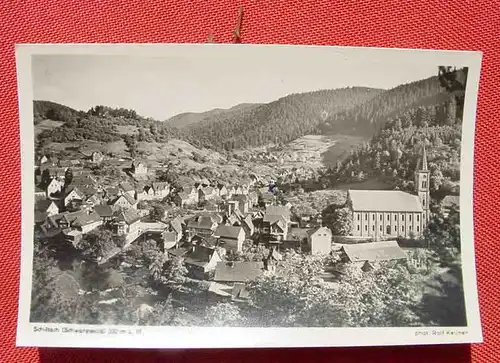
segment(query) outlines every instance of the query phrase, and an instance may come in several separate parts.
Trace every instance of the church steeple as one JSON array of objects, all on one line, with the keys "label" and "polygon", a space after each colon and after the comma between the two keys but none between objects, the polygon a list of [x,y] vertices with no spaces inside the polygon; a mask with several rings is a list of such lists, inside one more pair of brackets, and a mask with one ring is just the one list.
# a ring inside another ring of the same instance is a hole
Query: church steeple
[{"label": "church steeple", "polygon": [[421,157],[421,161],[420,170],[424,171],[428,171],[427,156],[425,145],[424,143]]},{"label": "church steeple", "polygon": [[430,188],[430,172],[428,168],[428,164],[425,143],[422,148],[421,155],[417,164],[417,167],[415,171],[415,186],[416,192],[419,198],[422,208],[424,212],[423,221],[425,224],[422,224],[422,228],[424,228],[429,218]]}]

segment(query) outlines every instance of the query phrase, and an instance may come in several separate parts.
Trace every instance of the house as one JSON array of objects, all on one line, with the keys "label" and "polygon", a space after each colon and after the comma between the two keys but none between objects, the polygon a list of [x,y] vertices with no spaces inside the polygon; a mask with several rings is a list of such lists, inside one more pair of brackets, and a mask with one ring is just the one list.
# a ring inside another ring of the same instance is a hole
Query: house
[{"label": "house", "polygon": [[332,249],[332,233],[330,229],[326,227],[317,227],[307,232],[308,238],[307,236],[307,241],[311,254],[329,254]]},{"label": "house", "polygon": [[62,168],[65,168],[67,171],[67,169],[72,167],[73,165],[71,161],[69,160],[59,160],[58,166]]},{"label": "house", "polygon": [[197,203],[197,196],[195,200],[191,194],[183,191],[176,194],[173,199],[175,204],[180,207],[183,208],[188,207],[186,206],[192,205]]},{"label": "house", "polygon": [[217,195],[216,189],[212,187],[206,186],[208,187],[202,187],[198,192],[198,202],[200,203],[202,202],[206,202],[215,198]]},{"label": "house", "polygon": [[119,196],[118,196],[115,200],[111,202],[111,204],[114,208],[125,209],[137,208],[137,200],[136,200],[128,194],[123,194]]},{"label": "house", "polygon": [[222,257],[216,248],[212,248],[198,245],[199,246],[195,246],[191,249],[183,256],[185,264],[188,270],[192,276],[199,279],[203,279],[207,278],[207,274],[215,270],[217,264],[222,261]]},{"label": "house", "polygon": [[241,213],[245,214],[248,213],[249,207],[249,200],[247,195],[241,194],[234,194],[231,198],[232,203],[233,202],[237,202],[237,206]]},{"label": "house", "polygon": [[416,191],[415,195],[398,190],[348,190],[347,204],[353,218],[352,236],[379,239],[389,237],[420,237],[428,222],[430,213],[429,208],[430,197],[429,184],[429,173],[425,148],[423,147],[421,156],[415,172],[415,181]]},{"label": "house", "polygon": [[227,194],[226,194],[228,198],[231,198],[234,193],[235,195],[236,191],[236,190],[234,186],[228,186],[230,187],[226,187],[227,191]]},{"label": "house", "polygon": [[133,175],[135,176],[147,174],[148,170],[147,165],[141,162],[137,161],[133,161],[131,170]]},{"label": "house", "polygon": [[67,207],[76,202],[77,203],[81,203],[85,198],[83,194],[75,187],[74,187],[68,190],[64,198],[64,206]]},{"label": "house", "polygon": [[268,255],[265,259],[264,262],[264,266],[265,270],[272,272],[270,273],[275,273],[277,265],[283,260],[283,256],[274,248],[271,248]]},{"label": "house", "polygon": [[35,211],[46,214],[46,216],[51,216],[55,215],[59,213],[59,209],[55,203],[53,201],[49,200],[39,200],[35,202]]},{"label": "house", "polygon": [[381,242],[376,242],[352,244],[344,245],[341,249],[341,259],[345,262],[355,263],[362,267],[367,261],[373,263],[382,261],[401,260],[406,260],[407,256],[403,249],[399,245],[396,241],[385,241]]},{"label": "house", "polygon": [[188,238],[188,241],[196,235],[199,235],[204,237],[208,237],[212,236],[217,227],[220,222],[218,220],[215,215],[198,215],[193,218],[189,219],[186,226],[187,230]]},{"label": "house", "polygon": [[91,156],[91,159],[92,163],[100,163],[102,162],[104,157],[102,153],[99,151],[94,151]]},{"label": "house", "polygon": [[215,275],[213,280],[220,283],[230,284],[239,283],[245,283],[256,279],[264,273],[264,262],[242,261],[232,261],[230,262],[220,262],[216,264],[215,271]]},{"label": "house", "polygon": [[226,186],[222,184],[218,184],[217,188],[217,192],[220,197],[223,197],[228,195],[228,190]]},{"label": "house", "polygon": [[245,239],[245,233],[242,227],[233,226],[219,225],[215,231],[214,236],[218,239],[219,245],[229,251],[241,252],[242,250],[243,243]]},{"label": "house", "polygon": [[258,199],[259,201],[258,194],[255,192],[251,192],[248,194],[248,198],[250,206],[253,207],[258,205]]},{"label": "house", "polygon": [[59,178],[64,179],[65,177],[66,172],[66,168],[56,167],[50,167],[46,169],[45,169],[42,174],[45,179],[45,180],[50,179]]},{"label": "house", "polygon": [[83,175],[73,175],[71,182],[71,186],[80,187],[96,187],[97,183],[95,179],[90,175],[86,175],[82,174]]},{"label": "house", "polygon": [[253,236],[255,232],[255,227],[253,223],[252,219],[250,215],[248,215],[241,221],[241,225],[244,231],[246,236],[249,237]]},{"label": "house", "polygon": [[168,183],[164,182],[153,182],[152,184],[153,196],[156,198],[164,198],[168,196],[170,192],[170,187]]},{"label": "house", "polygon": [[99,204],[101,205],[96,205],[94,206],[94,210],[101,218],[105,223],[111,221],[113,217],[113,213],[114,213],[110,205],[104,204]]},{"label": "house", "polygon": [[230,213],[231,214],[227,213],[224,215],[223,222],[224,224],[230,226],[237,226],[241,225],[241,219],[244,217],[238,212],[237,208],[236,210]]},{"label": "house", "polygon": [[265,212],[262,223],[262,228],[263,232],[269,236],[269,241],[279,242],[287,239],[288,230],[290,221],[291,213],[289,209],[285,207],[281,206],[268,206]]},{"label": "house", "polygon": [[176,236],[176,241],[180,241],[182,239],[183,233],[183,227],[184,221],[183,221],[178,217],[175,218],[169,222],[169,224],[167,228],[169,231],[175,232]]},{"label": "house", "polygon": [[54,178],[55,179],[51,179],[46,188],[46,194],[47,198],[49,198],[60,193],[63,190],[64,186],[64,182],[62,179]]},{"label": "house", "polygon": [[441,202],[441,212],[445,218],[447,218],[449,214],[450,210],[454,208],[455,210],[459,211],[460,203],[460,197],[457,195],[446,195]]},{"label": "house", "polygon": [[43,199],[47,198],[47,195],[46,190],[44,190],[38,186],[35,186],[35,199]]},{"label": "house", "polygon": [[181,240],[183,235],[182,230],[182,223],[179,218],[175,218],[169,223],[166,229],[162,234],[164,245],[164,252],[178,245]]},{"label": "house", "polygon": [[98,214],[94,212],[90,212],[80,211],[72,223],[71,222],[71,227],[79,231],[83,234],[85,234],[102,225],[103,221]]},{"label": "house", "polygon": [[260,203],[266,208],[275,204],[276,199],[275,195],[269,192],[264,192],[266,193],[262,193],[260,197]]},{"label": "house", "polygon": [[39,164],[41,165],[46,163],[50,160],[49,159],[46,155],[42,155],[40,159],[39,160]]},{"label": "house", "polygon": [[163,243],[164,251],[166,252],[170,249],[175,247],[178,246],[177,234],[175,232],[171,231],[164,231],[162,234]]},{"label": "house", "polygon": [[105,198],[110,201],[114,200],[115,199],[120,195],[122,194],[120,191],[120,189],[116,187],[108,187],[104,189]]},{"label": "house", "polygon": [[128,209],[126,210],[120,210],[116,212],[113,216],[113,220],[112,224],[114,228],[114,232],[118,235],[140,235],[140,215],[133,209]]},{"label": "house", "polygon": [[127,182],[124,182],[120,184],[119,189],[123,194],[128,194],[132,197],[135,197],[135,193],[136,193],[134,188],[131,184]]},{"label": "house", "polygon": [[43,223],[42,228],[46,234],[52,234],[66,230],[76,230],[84,234],[102,225],[102,220],[97,213],[85,211],[77,211],[75,212],[66,212],[47,217],[46,221]]}]

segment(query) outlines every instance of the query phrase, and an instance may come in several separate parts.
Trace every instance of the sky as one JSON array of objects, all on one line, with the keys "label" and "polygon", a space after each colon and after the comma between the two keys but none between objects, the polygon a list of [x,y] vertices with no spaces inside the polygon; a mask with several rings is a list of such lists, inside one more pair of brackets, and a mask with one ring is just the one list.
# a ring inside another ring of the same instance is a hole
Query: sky
[{"label": "sky", "polygon": [[398,85],[426,78],[437,74],[437,64],[414,64],[410,61],[390,63],[363,59],[345,59],[334,55],[329,57],[309,56],[272,56],[268,53],[252,56],[242,52],[234,52],[217,55],[212,52],[209,56],[178,55],[174,54],[158,57],[147,55],[59,55],[49,54],[33,56],[32,68],[34,99],[57,102],[76,109],[85,111],[96,105],[133,109],[142,116],[163,120],[184,112],[202,112],[217,108],[229,108],[241,103],[259,103],[270,102],[292,93],[356,86],[389,89]]}]

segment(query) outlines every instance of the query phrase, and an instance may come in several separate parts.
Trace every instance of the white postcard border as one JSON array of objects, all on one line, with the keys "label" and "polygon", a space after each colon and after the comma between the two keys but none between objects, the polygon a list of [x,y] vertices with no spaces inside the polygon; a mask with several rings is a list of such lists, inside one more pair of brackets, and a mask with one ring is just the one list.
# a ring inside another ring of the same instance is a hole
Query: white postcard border
[{"label": "white postcard border", "polygon": [[[479,311],[474,252],[473,211],[473,161],[476,108],[482,54],[479,52],[382,48],[269,45],[180,44],[23,44],[16,47],[20,127],[22,200],[21,267],[17,338],[17,346],[66,347],[164,348],[207,348],[357,346],[475,343],[483,342]],[[446,327],[400,328],[238,328],[182,327],[101,326],[69,324],[42,324],[29,322],[32,275],[34,207],[34,157],[33,94],[31,64],[31,55],[48,54],[92,54],[158,56],[203,56],[208,57],[237,56],[283,56],[283,52],[293,56],[337,56],[348,62],[382,62],[386,61],[422,64],[469,66],[465,101],[462,140],[460,197],[461,211],[461,228],[464,287],[468,326],[453,328]],[[66,329],[84,329],[80,332],[71,332]]]}]

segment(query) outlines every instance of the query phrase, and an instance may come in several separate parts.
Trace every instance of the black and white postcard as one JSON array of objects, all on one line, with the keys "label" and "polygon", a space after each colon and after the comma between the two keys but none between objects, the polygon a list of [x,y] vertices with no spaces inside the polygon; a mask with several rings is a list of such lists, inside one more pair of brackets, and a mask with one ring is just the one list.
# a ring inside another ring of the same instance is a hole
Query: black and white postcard
[{"label": "black and white postcard", "polygon": [[473,156],[474,128],[481,59],[480,52],[335,47],[192,44],[125,45],[121,44],[17,45],[22,167],[22,256],[17,344],[23,346],[163,348],[354,346],[482,342],[474,261],[473,216]]}]

